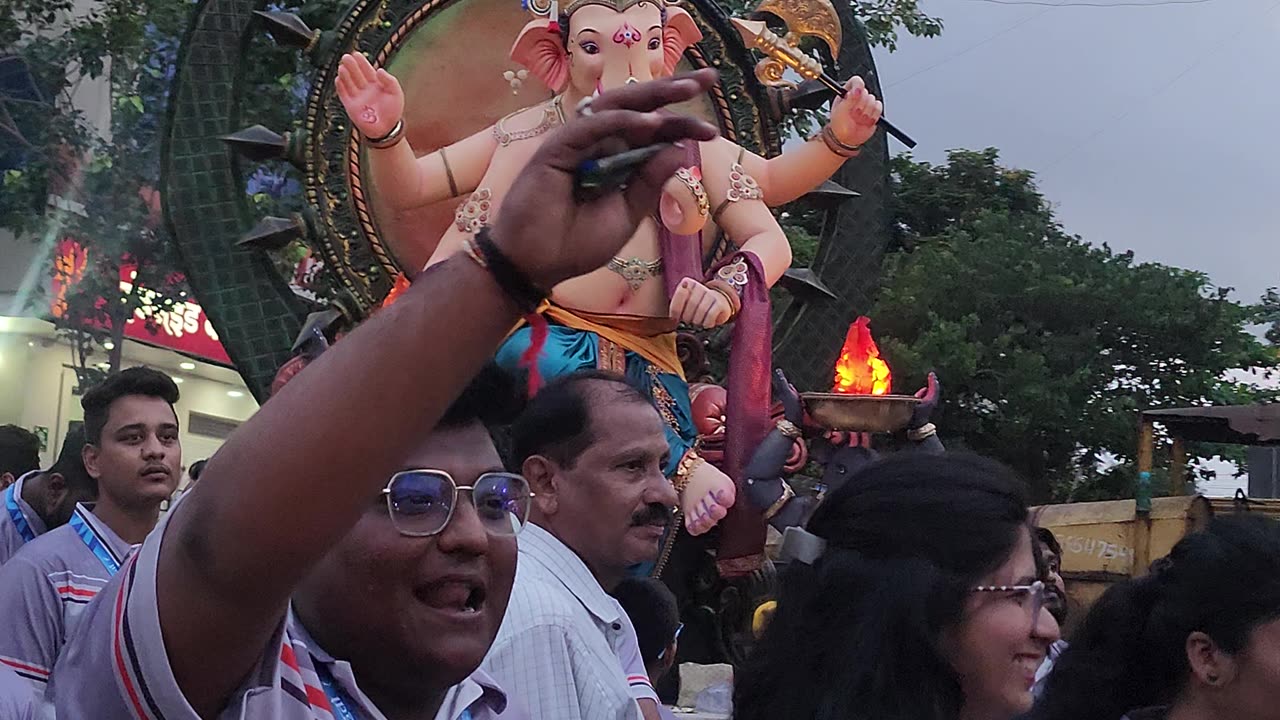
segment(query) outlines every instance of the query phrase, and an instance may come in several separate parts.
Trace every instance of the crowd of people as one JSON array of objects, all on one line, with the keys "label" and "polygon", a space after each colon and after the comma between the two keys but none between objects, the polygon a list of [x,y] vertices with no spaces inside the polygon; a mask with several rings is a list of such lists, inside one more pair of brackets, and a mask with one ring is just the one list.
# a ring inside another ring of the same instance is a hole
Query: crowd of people
[{"label": "crowd of people", "polygon": [[[681,163],[680,140],[708,140],[716,131],[700,120],[656,111],[706,92],[715,74],[705,71],[600,94],[590,114],[555,131],[530,160],[497,217],[484,258],[462,254],[426,270],[394,305],[382,310],[294,377],[197,472],[201,482],[163,513],[182,472],[175,384],[160,371],[131,367],[84,393],[84,436],[69,436],[52,468],[38,470],[38,450],[17,430],[0,429],[0,471],[6,483],[0,543],[0,718],[176,719],[602,720],[673,717],[653,689],[676,663],[681,625],[675,600],[660,581],[630,577],[627,569],[654,561],[678,499],[663,471],[669,452],[660,411],[624,377],[591,370],[554,380],[524,404],[508,376],[486,363],[523,309],[515,299],[603,265],[656,205],[662,184]],[[1147,575],[1114,585],[1084,617],[1069,646],[1060,637],[1068,606],[1054,535],[1030,524],[1024,485],[1003,466],[977,457],[946,452],[897,454],[872,462],[822,500],[802,527],[787,528],[776,609],[733,685],[735,720],[1068,720],[1271,720],[1280,710],[1280,526],[1262,517],[1221,517],[1182,541]],[[588,199],[574,194],[573,171],[584,159],[667,142],[621,190]],[[490,431],[507,427],[504,454]]]}]

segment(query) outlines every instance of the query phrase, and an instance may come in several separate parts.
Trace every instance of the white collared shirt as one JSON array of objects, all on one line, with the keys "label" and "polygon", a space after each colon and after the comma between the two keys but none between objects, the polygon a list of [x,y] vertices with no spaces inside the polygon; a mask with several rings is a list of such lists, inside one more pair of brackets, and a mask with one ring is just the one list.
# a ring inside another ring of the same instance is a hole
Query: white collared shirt
[{"label": "white collared shirt", "polygon": [[652,696],[651,691],[640,693],[633,691],[620,658],[627,654],[629,643],[638,646],[633,626],[617,601],[607,594],[578,555],[544,529],[530,522],[519,535],[519,560],[510,602],[499,633],[482,667],[506,689],[524,703],[532,717],[559,720],[638,720],[641,716],[635,698]]}]

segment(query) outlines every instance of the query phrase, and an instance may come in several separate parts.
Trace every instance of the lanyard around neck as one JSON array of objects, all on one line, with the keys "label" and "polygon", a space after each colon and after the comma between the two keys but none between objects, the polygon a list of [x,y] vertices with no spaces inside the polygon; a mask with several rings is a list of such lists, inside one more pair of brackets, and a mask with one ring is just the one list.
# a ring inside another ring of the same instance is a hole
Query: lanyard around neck
[{"label": "lanyard around neck", "polygon": [[23,539],[24,543],[34,540],[36,536],[18,504],[16,495],[17,485],[16,483],[8,488],[5,492],[5,502],[6,508],[16,530]]},{"label": "lanyard around neck", "polygon": [[327,667],[322,663],[315,663],[316,673],[331,707],[333,713],[338,720],[357,720],[348,704],[346,693],[337,685]]},{"label": "lanyard around neck", "polygon": [[78,536],[95,557],[100,561],[109,574],[113,576],[120,568],[120,562],[88,523],[81,515],[81,511],[78,507],[71,517],[69,524],[75,531]]}]

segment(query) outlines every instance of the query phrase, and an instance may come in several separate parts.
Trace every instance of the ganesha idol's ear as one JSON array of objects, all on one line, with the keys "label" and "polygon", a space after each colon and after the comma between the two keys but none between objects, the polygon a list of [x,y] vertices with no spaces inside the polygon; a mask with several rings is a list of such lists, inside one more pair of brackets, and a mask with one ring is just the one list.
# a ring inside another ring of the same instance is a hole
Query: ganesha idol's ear
[{"label": "ganesha idol's ear", "polygon": [[687,11],[674,7],[667,7],[667,20],[663,30],[664,64],[666,74],[671,75],[675,70],[685,50],[702,39],[702,35],[694,20]]},{"label": "ganesha idol's ear", "polygon": [[545,19],[530,21],[520,33],[510,51],[511,59],[525,68],[533,75],[542,81],[552,92],[558,93],[565,89],[569,79],[567,54],[563,45],[560,32]]}]

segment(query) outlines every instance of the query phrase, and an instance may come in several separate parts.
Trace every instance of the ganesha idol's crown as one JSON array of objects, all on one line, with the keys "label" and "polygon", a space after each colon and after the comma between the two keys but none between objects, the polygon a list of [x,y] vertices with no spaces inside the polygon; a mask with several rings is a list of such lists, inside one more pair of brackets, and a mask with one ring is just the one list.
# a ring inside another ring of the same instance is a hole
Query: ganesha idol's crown
[{"label": "ganesha idol's crown", "polygon": [[679,0],[572,0],[561,8],[557,0],[522,0],[522,7],[536,16],[554,19],[562,15],[566,17],[571,16],[576,10],[588,5],[600,5],[611,8],[617,12],[621,13],[634,6],[642,3],[648,2],[667,7],[679,5]]}]

